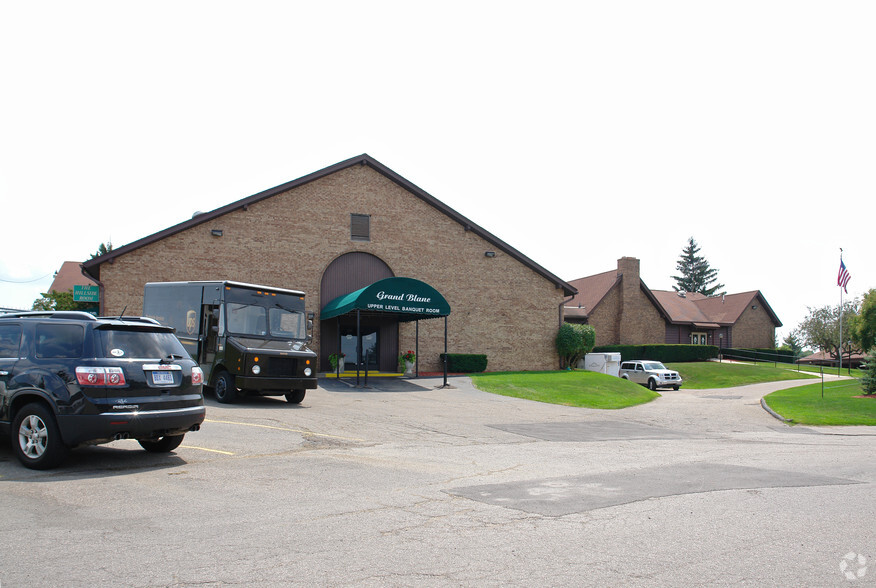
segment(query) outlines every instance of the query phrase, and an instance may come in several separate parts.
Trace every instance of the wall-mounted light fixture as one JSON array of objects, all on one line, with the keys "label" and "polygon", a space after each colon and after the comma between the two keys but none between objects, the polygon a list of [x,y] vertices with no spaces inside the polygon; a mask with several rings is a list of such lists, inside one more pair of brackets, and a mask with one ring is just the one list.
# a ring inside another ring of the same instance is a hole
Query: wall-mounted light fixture
[{"label": "wall-mounted light fixture", "polygon": [[211,235],[215,237],[222,237],[223,235],[223,230],[219,229],[211,229]]},{"label": "wall-mounted light fixture", "polygon": [[497,254],[493,251],[486,251],[485,254],[486,257],[491,258],[495,257],[496,255]]},{"label": "wall-mounted light fixture", "polygon": [[757,309],[757,305],[753,305],[751,306],[752,310],[756,310]]}]

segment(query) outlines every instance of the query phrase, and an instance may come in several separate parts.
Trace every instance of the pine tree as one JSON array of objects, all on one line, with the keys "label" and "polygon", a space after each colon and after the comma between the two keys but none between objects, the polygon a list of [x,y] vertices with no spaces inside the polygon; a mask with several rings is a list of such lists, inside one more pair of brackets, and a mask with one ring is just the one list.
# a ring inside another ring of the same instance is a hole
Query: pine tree
[{"label": "pine tree", "polygon": [[101,243],[96,253],[92,253],[89,259],[93,259],[100,256],[105,254],[111,252],[113,247],[111,242],[107,241],[105,244]]},{"label": "pine tree", "polygon": [[725,286],[721,284],[710,285],[717,281],[718,270],[711,268],[708,261],[703,257],[698,255],[700,248],[692,236],[690,237],[686,246],[679,257],[676,268],[682,275],[672,277],[677,283],[673,287],[676,291],[687,292],[697,292],[709,296],[715,295],[717,291]]}]

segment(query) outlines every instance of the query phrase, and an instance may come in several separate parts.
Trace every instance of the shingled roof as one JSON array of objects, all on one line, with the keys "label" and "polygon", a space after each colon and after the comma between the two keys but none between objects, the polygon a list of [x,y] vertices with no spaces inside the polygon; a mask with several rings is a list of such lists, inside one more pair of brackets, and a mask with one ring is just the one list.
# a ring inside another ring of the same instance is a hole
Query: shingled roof
[{"label": "shingled roof", "polygon": [[565,312],[568,317],[576,316],[587,317],[605,297],[620,281],[621,277],[616,270],[606,272],[568,282],[577,289],[577,293],[572,300],[566,303]]},{"label": "shingled roof", "polygon": [[71,290],[75,286],[79,286],[98,285],[95,281],[82,274],[80,262],[72,261],[65,261],[60,269],[56,274],[48,292],[55,291],[61,293]]},{"label": "shingled roof", "polygon": [[[699,293],[686,293],[682,296],[677,291],[651,290],[641,281],[642,289],[649,297],[667,321],[672,324],[690,324],[699,328],[715,328],[735,324],[747,307],[761,305],[776,326],[781,327],[781,322],[759,290],[709,297]],[[621,276],[618,270],[613,270],[569,281],[579,292],[565,307],[565,313],[568,318],[587,318],[615,286],[620,282]]]}]

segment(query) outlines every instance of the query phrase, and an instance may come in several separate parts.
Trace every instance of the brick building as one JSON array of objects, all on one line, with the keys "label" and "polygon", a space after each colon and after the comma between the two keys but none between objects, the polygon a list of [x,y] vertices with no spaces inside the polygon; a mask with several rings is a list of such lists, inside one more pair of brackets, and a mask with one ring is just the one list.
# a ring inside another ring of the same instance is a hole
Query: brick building
[{"label": "brick building", "polygon": [[640,262],[637,258],[625,257],[619,259],[617,269],[572,281],[571,285],[579,292],[565,307],[566,321],[590,324],[596,329],[596,345],[661,343],[674,344],[707,344],[722,347],[753,348],[772,348],[775,342],[775,328],[783,326],[760,291],[756,291],[709,297],[696,293],[682,293],[649,289],[640,278]]},{"label": "brick building", "polygon": [[329,370],[328,354],[354,348],[357,331],[363,338],[363,345],[376,350],[373,368],[395,371],[399,350],[412,349],[419,340],[419,370],[440,371],[439,354],[444,350],[444,319],[401,322],[391,314],[365,314],[360,332],[355,330],[355,317],[341,316],[320,321],[320,311],[332,300],[388,277],[409,277],[426,283],[442,294],[452,309],[447,319],[448,350],[452,353],[486,353],[489,371],[552,369],[559,365],[553,341],[562,319],[563,302],[576,292],[570,285],[369,156],[361,155],[206,213],[119,248],[82,264],[86,272],[101,284],[101,313],[141,313],[145,282],[225,279],[306,291],[306,308],[316,314],[313,346],[320,358],[320,370]]}]

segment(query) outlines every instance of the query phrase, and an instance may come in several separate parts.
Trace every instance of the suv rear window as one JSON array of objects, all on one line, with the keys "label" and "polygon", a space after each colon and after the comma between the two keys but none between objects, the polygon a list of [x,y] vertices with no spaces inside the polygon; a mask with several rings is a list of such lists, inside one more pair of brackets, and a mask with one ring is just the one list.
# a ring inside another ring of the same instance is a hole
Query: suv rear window
[{"label": "suv rear window", "polygon": [[73,324],[37,324],[36,329],[36,357],[41,358],[78,358],[82,356],[84,340],[84,329],[81,325]]},{"label": "suv rear window", "polygon": [[98,329],[99,344],[103,357],[160,359],[171,356],[188,357],[187,353],[180,342],[172,333],[165,331],[151,331],[140,329],[135,330],[127,329]]},{"label": "suv rear window", "polygon": [[19,348],[21,336],[21,329],[19,325],[0,325],[0,358],[17,358],[19,355]]}]

